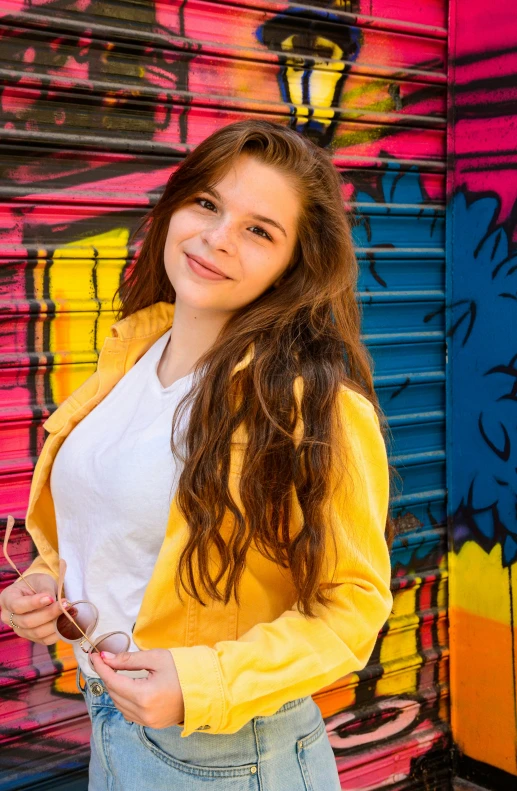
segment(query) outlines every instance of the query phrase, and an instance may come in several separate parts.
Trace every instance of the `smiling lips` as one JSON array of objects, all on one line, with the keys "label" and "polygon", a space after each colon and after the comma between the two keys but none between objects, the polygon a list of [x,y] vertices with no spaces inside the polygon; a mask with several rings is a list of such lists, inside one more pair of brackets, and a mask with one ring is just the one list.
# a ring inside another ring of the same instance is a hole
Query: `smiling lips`
[{"label": "smiling lips", "polygon": [[204,278],[211,280],[224,280],[229,279],[224,273],[212,264],[204,259],[187,254],[186,253],[187,262],[192,271],[196,274]]}]

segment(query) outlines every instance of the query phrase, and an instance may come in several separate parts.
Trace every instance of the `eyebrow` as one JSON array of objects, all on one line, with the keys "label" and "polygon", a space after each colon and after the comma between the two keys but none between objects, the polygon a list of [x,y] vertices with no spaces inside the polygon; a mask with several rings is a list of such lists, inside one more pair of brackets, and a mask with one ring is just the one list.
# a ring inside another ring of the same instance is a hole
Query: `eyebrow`
[{"label": "eyebrow", "polygon": [[[284,228],[281,224],[274,220],[261,215],[253,214],[252,218],[258,221],[263,223],[268,224],[276,228],[287,238],[287,234]],[[222,196],[218,193],[216,189],[212,187],[208,187],[204,191],[210,194],[218,200],[222,202]]]}]

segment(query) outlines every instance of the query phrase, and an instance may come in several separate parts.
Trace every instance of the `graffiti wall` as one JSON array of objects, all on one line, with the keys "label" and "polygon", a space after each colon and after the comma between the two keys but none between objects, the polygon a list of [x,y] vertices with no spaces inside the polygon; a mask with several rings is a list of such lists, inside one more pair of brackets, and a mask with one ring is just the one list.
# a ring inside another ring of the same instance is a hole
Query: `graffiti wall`
[{"label": "graffiti wall", "polygon": [[484,4],[456,2],[451,6],[450,66],[451,123],[449,133],[449,283],[451,302],[449,321],[449,380],[450,426],[449,432],[450,550],[451,597],[450,602],[452,711],[453,733],[462,755],[462,766],[466,773],[495,788],[515,788],[517,771],[516,621],[517,585],[517,181],[515,176],[517,164],[517,20],[512,2],[501,0],[491,9],[488,27]]},{"label": "graffiti wall", "polygon": [[[0,302],[0,417],[4,437],[0,452],[0,496],[2,524],[8,512],[17,516],[12,557],[23,568],[33,553],[23,525],[32,470],[44,437],[41,424],[48,414],[91,373],[113,318],[110,299],[133,258],[131,230],[156,200],[172,170],[189,149],[222,125],[249,116],[275,120],[296,129],[331,150],[343,177],[343,196],[355,216],[354,232],[361,269],[359,296],[364,312],[363,334],[375,361],[375,382],[392,430],[391,457],[401,476],[393,507],[399,530],[393,553],[394,607],[368,666],[315,695],[325,718],[344,789],[449,787],[449,720],[445,452],[445,206],[447,18],[445,0],[339,0],[288,3],[277,0],[167,0],[0,0],[1,137]],[[76,692],[72,656],[64,644],[49,648],[26,644],[4,626],[0,634],[1,733],[0,788],[12,791],[30,786],[80,788],[88,755],[89,726],[82,700]]]}]

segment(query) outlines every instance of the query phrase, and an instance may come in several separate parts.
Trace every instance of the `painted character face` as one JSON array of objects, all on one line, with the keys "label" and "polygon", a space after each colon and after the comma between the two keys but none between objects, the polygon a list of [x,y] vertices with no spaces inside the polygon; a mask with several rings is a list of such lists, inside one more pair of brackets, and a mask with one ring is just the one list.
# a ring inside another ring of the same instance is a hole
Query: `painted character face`
[{"label": "painted character face", "polygon": [[242,155],[224,177],[212,188],[193,195],[191,201],[172,214],[164,251],[165,270],[176,293],[176,300],[193,308],[219,313],[231,313],[252,302],[277,281],[289,264],[295,248],[300,202],[297,192],[288,178],[276,169],[248,155]]}]

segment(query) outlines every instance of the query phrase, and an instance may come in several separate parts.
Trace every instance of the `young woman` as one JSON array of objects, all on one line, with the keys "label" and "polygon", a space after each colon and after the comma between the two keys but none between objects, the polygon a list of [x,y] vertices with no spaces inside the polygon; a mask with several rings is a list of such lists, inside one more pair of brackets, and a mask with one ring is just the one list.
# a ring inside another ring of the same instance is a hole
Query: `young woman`
[{"label": "young woman", "polygon": [[[222,128],[197,147],[171,177],[162,196],[143,226],[146,232],[136,264],[118,291],[123,307],[101,351],[96,372],[57,409],[44,424],[48,434],[33,477],[26,522],[39,554],[25,575],[1,594],[1,617],[23,638],[50,645],[61,635],[56,585],[61,559],[66,561],[65,593],[76,615],[85,600],[98,608],[99,620],[89,640],[74,641],[79,681],[92,721],[89,791],[111,790],[334,791],[340,787],[334,756],[313,693],[366,664],[391,607],[389,545],[389,468],[368,355],[362,343],[355,291],[357,268],[338,175],[327,154],[291,130],[269,122],[245,121]],[[91,650],[98,636],[114,631],[132,635],[128,651],[109,651],[110,637]]]}]

